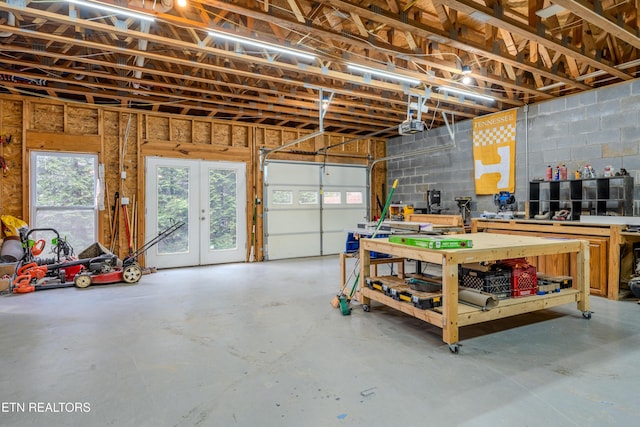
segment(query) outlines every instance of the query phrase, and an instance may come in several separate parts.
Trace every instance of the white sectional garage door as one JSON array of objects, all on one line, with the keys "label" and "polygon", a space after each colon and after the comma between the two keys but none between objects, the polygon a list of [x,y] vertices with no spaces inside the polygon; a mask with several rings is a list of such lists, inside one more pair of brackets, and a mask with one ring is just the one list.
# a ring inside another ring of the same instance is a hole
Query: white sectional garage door
[{"label": "white sectional garage door", "polygon": [[354,228],[358,223],[366,221],[366,197],[367,167],[271,161],[265,164],[265,258],[270,260],[336,254],[344,250],[346,238],[345,229]]},{"label": "white sectional garage door", "polygon": [[322,255],[339,253],[345,250],[346,235],[345,229],[355,228],[358,223],[366,222],[366,195],[367,169],[363,167],[354,167],[326,165],[322,177],[322,189],[325,196],[322,206]]}]

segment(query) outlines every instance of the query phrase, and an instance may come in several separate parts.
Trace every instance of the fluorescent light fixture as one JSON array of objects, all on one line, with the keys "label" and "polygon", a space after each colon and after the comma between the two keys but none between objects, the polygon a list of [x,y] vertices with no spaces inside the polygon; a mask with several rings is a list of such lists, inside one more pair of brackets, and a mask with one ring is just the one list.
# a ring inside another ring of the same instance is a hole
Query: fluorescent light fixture
[{"label": "fluorescent light fixture", "polygon": [[583,75],[576,78],[576,81],[583,81],[588,79],[593,78],[599,77],[607,74],[608,73],[602,70],[597,70],[599,71],[594,71],[594,72]]},{"label": "fluorescent light fixture", "polygon": [[269,43],[255,41],[251,39],[211,30],[209,30],[208,34],[213,37],[227,40],[250,46],[286,54],[294,56],[311,61],[315,60],[316,56],[299,51],[282,47]]},{"label": "fluorescent light fixture", "polygon": [[566,84],[563,82],[558,82],[546,86],[538,87],[537,90],[540,91],[545,91],[556,88],[564,86]]},{"label": "fluorescent light fixture", "polygon": [[393,73],[383,71],[367,67],[364,67],[352,64],[347,64],[348,69],[351,70],[366,73],[380,77],[386,78],[408,83],[410,84],[417,85],[421,83],[420,80],[413,78]]},{"label": "fluorescent light fixture", "polygon": [[449,93],[457,94],[465,97],[478,99],[486,101],[491,102],[495,101],[495,98],[488,96],[462,90],[446,86],[439,86],[437,90],[442,91]]},{"label": "fluorescent light fixture", "polygon": [[[598,70],[593,72],[579,76],[574,80],[581,82],[591,78],[595,78],[603,76],[609,73],[602,70]],[[626,70],[626,69],[640,65],[640,59],[636,59],[626,63],[615,65],[614,68],[621,70]],[[558,82],[549,85],[536,88],[540,91],[544,91],[564,86],[566,84],[562,82]]]},{"label": "fluorescent light fixture", "polygon": [[101,3],[91,2],[80,0],[66,0],[70,3],[76,4],[76,5],[89,7],[103,11],[118,15],[122,15],[130,17],[153,22],[155,18],[149,15],[144,14],[131,11],[123,8],[105,5]]},{"label": "fluorescent light fixture", "polygon": [[[603,76],[609,73],[602,70],[598,70],[593,72],[579,76],[574,80],[581,82],[591,78],[595,78]],[[626,63],[615,65],[614,68],[621,70],[626,70],[626,69],[640,65],[640,59],[636,59]],[[537,88],[537,90],[544,91],[566,85],[562,82],[558,82],[549,85]]]},{"label": "fluorescent light fixture", "polygon": [[557,14],[566,10],[565,8],[557,4],[551,4],[551,5],[535,12],[536,15],[544,19],[545,19]]},{"label": "fluorescent light fixture", "polygon": [[640,65],[640,59],[636,59],[626,63],[614,66],[614,67],[622,70]]}]

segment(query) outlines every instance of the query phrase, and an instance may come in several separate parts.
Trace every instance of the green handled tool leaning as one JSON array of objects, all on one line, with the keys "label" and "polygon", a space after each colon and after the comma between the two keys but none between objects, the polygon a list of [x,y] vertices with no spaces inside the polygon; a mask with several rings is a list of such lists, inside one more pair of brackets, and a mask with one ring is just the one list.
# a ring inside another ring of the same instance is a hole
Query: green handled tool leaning
[{"label": "green handled tool leaning", "polygon": [[[350,310],[349,303],[356,291],[359,280],[360,272],[357,273],[354,283],[348,296],[344,292],[347,285],[345,282],[340,293],[333,299],[332,304],[335,307],[340,307],[341,313],[344,315],[350,315]],[[379,230],[383,222],[392,200],[393,194],[398,184],[398,179],[395,180],[388,196],[380,217],[377,223],[371,238],[374,238]]]}]

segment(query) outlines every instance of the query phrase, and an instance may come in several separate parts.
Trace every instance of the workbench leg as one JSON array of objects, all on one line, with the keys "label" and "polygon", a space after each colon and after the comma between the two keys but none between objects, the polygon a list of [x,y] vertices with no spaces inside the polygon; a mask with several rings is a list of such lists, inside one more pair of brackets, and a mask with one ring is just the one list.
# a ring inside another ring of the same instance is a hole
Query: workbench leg
[{"label": "workbench leg", "polygon": [[588,313],[588,317],[590,317],[590,304],[589,300],[590,294],[590,273],[589,269],[590,263],[590,249],[588,241],[582,240],[581,250],[576,255],[576,259],[577,263],[576,267],[577,282],[580,298],[577,304],[578,309],[582,312],[585,317],[587,317],[586,313]]},{"label": "workbench leg", "polygon": [[340,291],[343,292],[346,284],[346,261],[347,255],[343,252],[344,253],[340,253],[340,261],[339,259],[340,265]]},{"label": "workbench leg", "polygon": [[360,250],[360,269],[357,296],[358,294],[358,301],[362,304],[364,311],[369,311],[368,308],[370,304],[370,298],[364,296],[361,291],[366,285],[366,281],[370,274],[371,270],[371,266],[370,251],[364,250],[361,245]]},{"label": "workbench leg", "polygon": [[458,334],[458,264],[453,263],[447,256],[442,264],[443,306],[443,341],[448,344],[451,350],[457,353],[459,335]]},{"label": "workbench leg", "polygon": [[609,261],[607,287],[607,298],[613,300],[619,300],[620,269],[620,250],[622,242],[621,230],[623,226],[615,226],[611,225],[611,232],[609,244]]}]

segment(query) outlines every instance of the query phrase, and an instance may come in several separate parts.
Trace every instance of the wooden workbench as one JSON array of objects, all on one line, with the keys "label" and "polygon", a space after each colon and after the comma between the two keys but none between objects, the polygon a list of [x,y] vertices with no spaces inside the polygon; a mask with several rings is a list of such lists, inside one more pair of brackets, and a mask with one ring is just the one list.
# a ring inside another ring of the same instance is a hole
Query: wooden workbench
[{"label": "wooden workbench", "polygon": [[[571,221],[546,221],[513,219],[509,220],[487,219],[473,218],[472,223],[472,232],[478,232],[483,231],[493,233],[580,239],[588,240],[590,248],[590,291],[591,295],[603,296],[613,300],[617,300],[624,296],[620,288],[622,280],[630,275],[632,253],[629,249],[632,243],[638,241],[638,233],[625,233],[626,225],[606,224],[594,224]],[[549,274],[562,275],[573,275],[573,261],[570,257],[541,257],[529,261]],[[621,249],[625,246],[629,246],[623,258]]]},{"label": "wooden workbench", "polygon": [[[424,249],[390,242],[382,238],[360,240],[360,265],[359,300],[367,312],[370,307],[370,301],[374,300],[441,328],[443,338],[452,352],[458,353],[459,327],[493,320],[575,302],[585,318],[591,318],[589,303],[589,252],[588,242],[584,240],[564,239],[511,235],[497,235],[489,233],[471,233],[464,236],[473,241],[473,248],[438,250]],[[559,292],[546,294],[500,300],[498,307],[486,311],[458,304],[458,270],[459,264],[546,255],[564,254],[565,253],[576,253],[576,274],[573,281],[575,288],[563,289]],[[443,302],[442,307],[426,310],[415,307],[409,303],[396,300],[380,292],[368,288],[365,284],[370,275],[370,251],[389,254],[393,256],[438,264],[442,266],[442,286]]]},{"label": "wooden workbench", "polygon": [[[371,271],[371,275],[377,276],[378,272],[378,264],[397,264],[397,275],[400,279],[404,277],[404,258],[397,258],[384,258],[370,259]],[[347,272],[346,265],[347,259],[352,258],[360,253],[340,253],[339,257],[340,271],[340,284],[339,293],[350,293],[351,288],[347,282]],[[355,295],[351,298],[357,300],[357,295]]]}]

